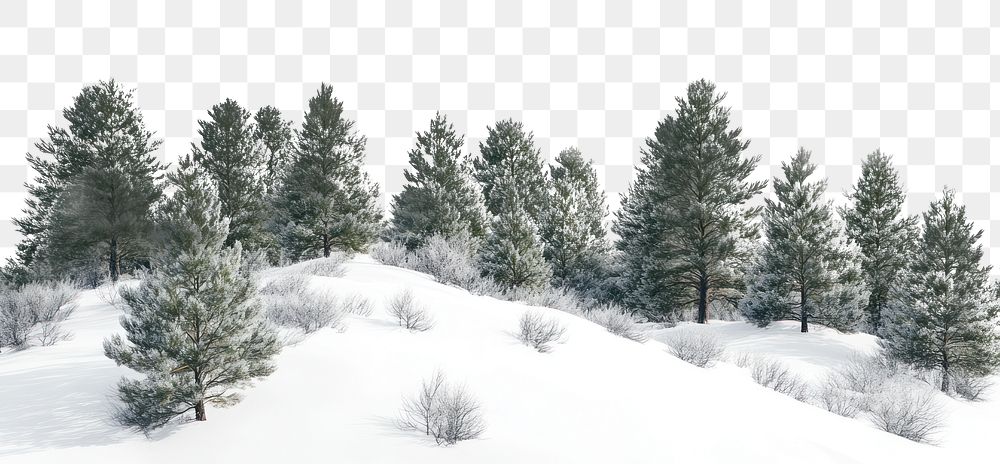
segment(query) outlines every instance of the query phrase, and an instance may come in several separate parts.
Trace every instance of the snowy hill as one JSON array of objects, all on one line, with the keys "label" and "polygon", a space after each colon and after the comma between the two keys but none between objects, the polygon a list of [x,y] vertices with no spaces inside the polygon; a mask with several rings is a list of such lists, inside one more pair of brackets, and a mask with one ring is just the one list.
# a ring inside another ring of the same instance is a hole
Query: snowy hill
[{"label": "snowy hill", "polygon": [[[434,463],[585,463],[706,462],[831,463],[942,462],[976,439],[985,439],[1000,416],[996,403],[970,404],[951,401],[949,408],[962,421],[951,421],[942,448],[917,444],[875,429],[862,421],[843,418],[761,387],[742,370],[726,363],[704,370],[675,359],[658,339],[675,330],[710,330],[729,344],[729,350],[765,352],[786,360],[805,376],[819,375],[851,351],[872,348],[870,337],[823,331],[803,336],[780,324],[764,331],[746,324],[717,322],[705,327],[683,326],[656,333],[643,345],[617,337],[589,321],[551,309],[537,309],[565,323],[566,339],[544,355],[519,343],[513,336],[525,306],[470,294],[458,288],[443,286],[421,273],[375,264],[362,255],[347,265],[345,277],[311,277],[311,285],[335,295],[364,294],[376,304],[371,317],[349,316],[345,330],[324,329],[285,349],[277,360],[278,372],[245,392],[244,401],[229,409],[209,408],[207,422],[171,425],[147,438],[121,429],[108,419],[115,382],[129,371],[104,358],[101,341],[119,330],[119,310],[103,301],[97,291],[88,291],[65,326],[75,336],[54,346],[0,354],[0,463],[96,462],[203,463],[251,462]],[[400,430],[393,424],[404,396],[412,394],[436,368],[467,387],[482,403],[487,428],[482,438],[441,448],[426,436]],[[402,329],[384,312],[385,299],[408,288],[436,319],[433,330],[413,333]]]}]

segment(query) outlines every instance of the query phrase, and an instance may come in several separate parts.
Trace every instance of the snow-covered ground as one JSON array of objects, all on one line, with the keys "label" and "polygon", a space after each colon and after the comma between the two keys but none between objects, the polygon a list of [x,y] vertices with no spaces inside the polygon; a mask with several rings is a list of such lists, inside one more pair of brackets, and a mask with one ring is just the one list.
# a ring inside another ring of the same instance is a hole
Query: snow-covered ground
[{"label": "snow-covered ground", "polygon": [[[819,378],[854,351],[874,348],[871,337],[818,330],[804,336],[785,323],[763,330],[741,323],[714,322],[706,326],[686,325],[653,333],[653,339],[642,344],[615,337],[591,322],[552,309],[536,309],[561,320],[567,328],[566,340],[544,355],[520,344],[512,335],[526,306],[472,295],[460,289],[438,284],[421,273],[375,264],[362,255],[349,264],[344,278],[312,277],[311,286],[335,295],[364,294],[376,304],[371,317],[348,317],[346,330],[324,329],[281,352],[275,374],[245,392],[244,401],[229,409],[209,408],[207,422],[170,425],[147,438],[121,429],[108,419],[115,382],[129,371],[104,358],[101,341],[119,330],[119,310],[104,302],[95,290],[84,293],[80,307],[66,323],[74,338],[56,345],[0,354],[0,463],[127,462],[172,463],[287,462],[390,463],[667,463],[712,462],[823,463],[954,462],[993,450],[991,439],[1000,418],[1000,402],[966,403],[944,398],[951,416],[940,447],[917,444],[877,430],[861,420],[843,418],[756,385],[745,371],[726,363],[703,370],[675,359],[660,340],[674,330],[707,330],[726,342],[730,351],[760,353],[782,358],[805,378]],[[438,368],[452,381],[465,384],[481,401],[488,429],[480,439],[440,448],[424,435],[398,430],[393,423],[404,396],[409,395]],[[384,300],[402,289],[410,289],[437,321],[431,331],[414,333],[401,329],[384,311]],[[984,462],[985,454],[967,462]]]}]

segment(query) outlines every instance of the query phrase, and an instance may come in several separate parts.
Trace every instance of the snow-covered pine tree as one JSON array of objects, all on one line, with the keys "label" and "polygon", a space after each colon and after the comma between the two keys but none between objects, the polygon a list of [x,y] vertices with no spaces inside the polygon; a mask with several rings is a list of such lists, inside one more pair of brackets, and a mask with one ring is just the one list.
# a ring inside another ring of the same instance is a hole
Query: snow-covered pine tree
[{"label": "snow-covered pine tree", "polygon": [[487,211],[493,216],[489,236],[481,254],[481,261],[484,272],[498,283],[510,289],[538,290],[549,284],[551,270],[544,258],[544,247],[538,232],[539,219],[548,201],[547,181],[539,150],[534,146],[533,135],[524,131],[523,124],[507,119],[496,123],[494,127],[488,129],[488,138],[479,145],[481,157],[473,160],[475,178],[482,188]]},{"label": "snow-covered pine tree", "polygon": [[[68,123],[66,128],[48,126],[48,139],[35,144],[41,155],[27,154],[28,163],[37,174],[34,183],[28,183],[25,216],[12,221],[24,238],[18,245],[16,259],[9,262],[4,273],[8,279],[22,283],[33,277],[51,277],[50,273],[99,273],[94,264],[103,260],[103,269],[116,279],[122,268],[130,266],[144,255],[148,229],[148,206],[160,196],[155,181],[162,167],[151,154],[161,145],[146,128],[140,111],[134,104],[131,93],[113,79],[84,87],[71,106],[63,110],[63,116]],[[86,217],[81,223],[66,224],[58,231],[53,230],[55,213],[69,221],[76,217]],[[63,195],[72,183],[77,193]],[[101,217],[87,217],[87,213],[100,213]],[[88,198],[72,198],[83,193],[89,194]]]},{"label": "snow-covered pine tree", "polygon": [[271,240],[264,226],[268,218],[265,180],[266,155],[255,137],[256,127],[251,121],[251,113],[234,100],[228,99],[214,106],[208,111],[208,119],[199,121],[200,146],[192,143],[192,159],[216,186],[222,213],[229,221],[229,233],[225,245],[231,246],[238,241],[245,250],[256,250],[266,247]]},{"label": "snow-covered pine tree", "polygon": [[332,87],[324,82],[315,97],[310,99],[301,129],[296,132],[297,138],[292,158],[284,172],[275,201],[276,222],[281,228],[280,233],[283,247],[293,259],[303,259],[320,255],[328,257],[334,250],[361,251],[376,239],[383,226],[381,207],[378,203],[378,188],[362,169],[366,139],[354,130],[355,121],[345,118],[342,102],[334,98]]},{"label": "snow-covered pine tree", "polygon": [[487,139],[478,145],[482,156],[473,160],[474,176],[481,186],[487,209],[492,215],[498,215],[516,205],[526,211],[529,217],[536,224],[547,200],[547,182],[542,159],[539,151],[534,145],[533,134],[526,133],[522,123],[510,119],[497,122],[494,127],[489,127]]},{"label": "snow-covered pine tree", "polygon": [[686,98],[677,98],[678,110],[660,122],[653,138],[647,139],[638,178],[629,191],[618,214],[614,230],[621,238],[617,245],[624,255],[624,284],[626,301],[651,317],[663,319],[673,317],[673,311],[693,306],[697,309],[697,323],[708,321],[708,308],[717,301],[735,302],[742,289],[741,270],[746,261],[748,251],[741,245],[757,236],[757,229],[751,220],[760,210],[746,204],[765,187],[766,182],[752,182],[747,180],[760,160],[760,156],[743,156],[749,142],[741,139],[741,128],[730,129],[729,109],[722,105],[725,95],[716,93],[714,84],[701,79],[688,85]]},{"label": "snow-covered pine tree", "polygon": [[117,417],[124,424],[146,432],[190,411],[194,411],[196,420],[206,420],[206,405],[230,406],[240,399],[233,389],[245,387],[254,380],[269,375],[274,369],[271,359],[281,349],[277,337],[263,318],[252,279],[240,270],[241,249],[238,243],[230,248],[224,246],[229,231],[213,186],[197,173],[190,159],[182,159],[178,171],[170,174],[169,180],[176,188],[174,195],[166,201],[158,216],[162,254],[158,256],[154,269],[137,288],[124,289],[122,297],[127,309],[121,321],[127,336],[116,335],[105,341],[105,353],[111,359],[144,375],[141,379],[123,378],[118,385],[118,395],[123,403]]},{"label": "snow-covered pine tree", "polygon": [[266,151],[266,158],[264,174],[265,185],[269,194],[273,192],[281,178],[281,174],[289,160],[292,149],[292,136],[291,121],[285,120],[279,110],[272,106],[264,106],[258,110],[254,116],[255,128],[254,136],[264,147]]},{"label": "snow-covered pine tree", "polygon": [[602,269],[606,264],[609,247],[603,222],[608,214],[605,194],[600,188],[592,162],[585,160],[578,149],[569,147],[556,156],[556,164],[550,166],[553,187],[549,202],[542,213],[540,231],[545,247],[544,255],[552,268],[553,284],[583,291],[600,286],[605,278],[606,269]]},{"label": "snow-covered pine tree", "polygon": [[777,200],[766,199],[763,222],[767,240],[756,263],[748,270],[746,292],[740,306],[745,316],[762,327],[777,319],[792,319],[801,321],[801,332],[808,332],[808,322],[813,321],[842,330],[853,330],[863,317],[862,307],[868,296],[861,278],[859,250],[844,237],[841,225],[835,222],[831,202],[822,200],[827,181],[808,182],[815,169],[808,151],[801,148],[789,163],[781,163],[785,179],[775,178],[773,184]]},{"label": "snow-covered pine tree", "polygon": [[973,231],[973,224],[966,217],[965,207],[956,204],[953,191],[946,188],[942,198],[932,203],[928,211],[923,214],[923,230],[918,245],[919,249],[886,310],[880,332],[880,344],[898,359],[922,368],[938,370],[941,374],[941,390],[947,393],[953,374],[984,376],[994,373],[1000,359],[996,322],[997,294],[987,281],[991,266],[980,265],[984,253],[979,243],[983,230]]},{"label": "snow-covered pine tree", "polygon": [[481,251],[480,265],[484,273],[506,289],[534,291],[543,289],[549,284],[551,277],[551,270],[543,255],[543,245],[536,227],[524,209],[520,208],[511,208],[494,217],[491,228],[491,232]]},{"label": "snow-covered pine tree", "polygon": [[63,168],[78,167],[79,171],[67,176],[49,215],[44,247],[46,266],[59,276],[72,275],[77,276],[105,271],[112,281],[117,281],[121,273],[148,261],[152,228],[151,206],[163,195],[159,182],[163,166],[152,153],[158,145],[150,131],[146,130],[141,114],[132,99],[132,94],[113,81],[90,86],[76,98],[74,109],[79,119],[70,123],[79,130],[69,136],[68,149],[78,159]]},{"label": "snow-covered pine tree", "polygon": [[877,150],[865,158],[862,167],[862,174],[852,192],[846,193],[851,204],[840,209],[840,213],[845,223],[848,237],[860,248],[863,258],[861,265],[865,282],[870,292],[866,308],[867,330],[871,333],[877,333],[881,323],[881,313],[888,303],[890,290],[899,284],[899,276],[906,268],[913,254],[918,234],[916,216],[905,216],[902,212],[902,205],[905,200],[905,195],[890,156]]},{"label": "snow-covered pine tree", "polygon": [[484,238],[487,227],[487,217],[481,192],[473,179],[467,157],[462,152],[464,137],[457,134],[444,115],[437,113],[431,123],[428,131],[417,133],[417,144],[409,153],[410,168],[403,172],[408,183],[399,194],[393,198],[391,227],[389,231],[390,239],[404,243],[410,250],[421,246],[431,236],[451,237],[465,233],[476,240]]}]

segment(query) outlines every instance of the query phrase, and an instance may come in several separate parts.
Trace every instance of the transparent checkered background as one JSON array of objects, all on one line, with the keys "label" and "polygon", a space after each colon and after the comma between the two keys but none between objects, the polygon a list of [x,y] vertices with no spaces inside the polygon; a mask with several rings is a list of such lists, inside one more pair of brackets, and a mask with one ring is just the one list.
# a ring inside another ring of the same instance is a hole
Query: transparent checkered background
[{"label": "transparent checkered background", "polygon": [[921,212],[945,184],[957,188],[992,251],[1000,249],[1000,205],[1000,123],[1000,91],[991,76],[1000,76],[1000,4],[992,8],[989,0],[855,0],[797,1],[683,0],[540,1],[520,0],[470,1],[266,0],[0,0],[0,248],[7,255],[19,238],[7,218],[21,213],[28,170],[23,159],[51,123],[62,124],[60,112],[84,84],[113,77],[134,88],[149,126],[165,141],[161,157],[170,162],[186,151],[207,108],[229,96],[252,108],[272,103],[300,122],[303,106],[322,81],[329,81],[368,139],[368,169],[389,195],[399,191],[414,130],[424,129],[435,110],[443,110],[467,137],[467,149],[473,152],[493,121],[510,116],[525,122],[547,158],[574,144],[595,161],[614,207],[627,185],[644,142],[691,80],[703,77],[716,81],[752,143],[750,151],[764,155],[758,177],[768,177],[802,145],[812,150],[836,200],[859,173],[860,158],[877,147],[894,155],[909,189],[908,211]]}]

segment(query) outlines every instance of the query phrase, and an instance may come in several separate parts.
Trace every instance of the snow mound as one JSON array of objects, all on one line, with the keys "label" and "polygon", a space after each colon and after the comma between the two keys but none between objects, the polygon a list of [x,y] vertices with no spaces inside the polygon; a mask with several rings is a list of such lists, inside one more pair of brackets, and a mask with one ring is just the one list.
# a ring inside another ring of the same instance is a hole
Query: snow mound
[{"label": "snow mound", "polygon": [[[115,383],[128,372],[103,356],[102,340],[119,331],[120,310],[105,302],[96,291],[85,292],[80,307],[64,325],[74,337],[58,345],[0,354],[0,463],[83,462],[175,462],[526,463],[766,462],[770,463],[941,462],[943,449],[913,443],[760,387],[742,369],[730,368],[699,369],[675,358],[655,339],[642,344],[617,337],[587,320],[548,308],[529,308],[561,321],[567,330],[564,341],[543,354],[518,342],[515,336],[525,305],[471,295],[463,290],[438,284],[425,274],[376,264],[363,255],[347,264],[344,277],[311,277],[310,286],[336,296],[364,295],[376,305],[370,317],[348,316],[345,330],[324,329],[285,349],[277,360],[278,372],[245,392],[243,402],[229,409],[209,408],[207,422],[171,425],[147,438],[123,430],[108,419]],[[482,404],[487,429],[482,438],[443,448],[421,434],[401,431],[394,425],[403,397],[412,394],[437,369],[468,388]],[[745,324],[713,323],[708,328],[727,340],[728,350],[764,350],[780,354],[806,371],[846,352],[872,345],[864,336],[817,333],[805,339],[780,326],[764,331]],[[398,326],[385,311],[386,299],[408,288],[436,320],[432,330],[412,333]],[[300,265],[268,272],[296,272]]]}]

